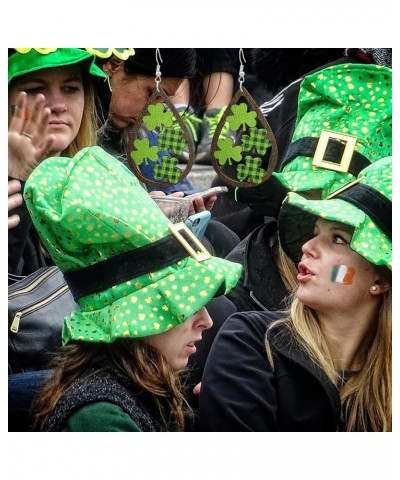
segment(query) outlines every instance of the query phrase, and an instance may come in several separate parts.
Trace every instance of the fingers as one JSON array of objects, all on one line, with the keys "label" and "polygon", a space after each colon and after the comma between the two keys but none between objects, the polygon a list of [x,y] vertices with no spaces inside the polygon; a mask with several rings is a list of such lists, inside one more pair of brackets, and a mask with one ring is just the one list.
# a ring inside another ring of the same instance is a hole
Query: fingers
[{"label": "fingers", "polygon": [[34,145],[37,145],[41,143],[46,132],[48,127],[48,120],[51,113],[49,108],[44,108],[45,102],[45,98],[43,94],[38,94],[35,98],[28,113],[26,122],[23,126],[22,131],[25,134],[30,137]]},{"label": "fingers", "polygon": [[166,196],[165,192],[161,191],[158,191],[154,190],[149,192],[150,196],[158,197],[161,196]]},{"label": "fingers", "polygon": [[218,197],[215,195],[212,196],[207,198],[204,203],[206,210],[207,210],[211,211]]},{"label": "fingers", "polygon": [[201,382],[197,384],[193,389],[193,393],[197,395],[200,394],[201,386]]},{"label": "fingers", "polygon": [[14,179],[8,181],[8,196],[21,191],[21,184],[19,180]]},{"label": "fingers", "polygon": [[[8,211],[12,210],[17,207],[21,205],[23,201],[22,194],[18,193],[21,189],[21,183],[17,180],[8,181]],[[19,215],[15,214],[8,217],[8,229],[15,228],[19,224],[20,220]]]},{"label": "fingers", "polygon": [[26,92],[20,92],[17,98],[17,104],[15,105],[15,109],[12,116],[9,126],[9,132],[16,132],[21,133],[25,120],[25,113],[27,105],[27,96]]},{"label": "fingers", "polygon": [[20,223],[20,219],[19,215],[16,215],[16,214],[9,217],[8,218],[8,229],[10,229],[14,228]]},{"label": "fingers", "polygon": [[19,193],[15,193],[9,196],[8,197],[8,211],[12,210],[21,205],[23,201],[23,198],[21,194]]},{"label": "fingers", "polygon": [[174,192],[170,194],[168,194],[168,196],[181,198],[184,197],[184,192],[180,191],[176,191],[178,192]]}]

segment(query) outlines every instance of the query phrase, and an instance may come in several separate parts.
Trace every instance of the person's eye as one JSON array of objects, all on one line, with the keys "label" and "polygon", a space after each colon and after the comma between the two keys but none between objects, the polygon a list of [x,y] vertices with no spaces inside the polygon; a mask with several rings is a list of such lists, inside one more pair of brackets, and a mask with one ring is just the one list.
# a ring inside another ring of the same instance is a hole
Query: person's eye
[{"label": "person's eye", "polygon": [[44,88],[42,86],[39,86],[35,87],[31,87],[24,89],[28,96],[34,96],[40,93],[42,93],[44,92]]},{"label": "person's eye", "polygon": [[349,243],[343,236],[338,234],[334,234],[332,237],[332,239],[333,243],[340,244],[347,244]]},{"label": "person's eye", "polygon": [[64,91],[68,93],[73,94],[81,91],[81,87],[79,86],[73,85],[69,85],[64,87]]}]

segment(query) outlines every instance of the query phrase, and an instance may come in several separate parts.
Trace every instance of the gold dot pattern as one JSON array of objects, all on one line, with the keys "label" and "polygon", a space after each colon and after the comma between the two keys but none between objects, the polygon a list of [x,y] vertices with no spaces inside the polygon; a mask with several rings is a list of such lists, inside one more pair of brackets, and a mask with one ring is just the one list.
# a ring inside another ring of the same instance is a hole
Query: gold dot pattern
[{"label": "gold dot pattern", "polygon": [[[99,147],[90,147],[82,150],[73,159],[57,157],[47,159],[39,165],[28,179],[25,190],[25,198],[34,223],[47,249],[55,262],[64,273],[77,270],[114,256],[149,244],[169,235],[169,221],[137,179],[124,165]],[[104,291],[89,295],[79,300],[80,310],[73,313],[65,319],[63,334],[64,344],[71,340],[110,342],[120,337],[141,337],[163,332],[180,324],[200,309],[222,288],[226,294],[237,282],[240,277],[242,267],[238,264],[214,257],[200,263],[189,257],[156,272],[152,272],[111,287]]]},{"label": "gold dot pattern", "polygon": [[[320,137],[322,129],[332,130],[336,132],[356,136],[356,150],[368,158],[372,163],[381,158],[392,155],[392,69],[383,66],[358,64],[345,64],[332,66],[304,78],[300,88],[297,118],[293,141],[306,137]],[[315,189],[321,189],[321,198],[325,198],[328,194],[355,179],[352,174],[337,172],[322,168],[312,167],[312,157],[297,157],[284,167],[283,172],[274,174],[290,191],[300,192]]]},{"label": "gold dot pattern", "polygon": [[[307,224],[304,217],[304,212],[310,213],[327,220],[340,222],[355,227],[351,242],[349,247],[375,265],[384,265],[392,269],[392,242],[369,217],[360,209],[344,200],[333,197],[328,200],[321,200],[311,201],[293,192],[288,194],[285,202],[286,206],[285,223],[288,229],[292,228],[301,229],[299,222],[303,221],[303,225]],[[376,162],[365,169],[360,173],[361,181],[359,182],[374,188],[392,202],[392,157],[387,157]],[[285,238],[290,239],[290,232],[286,231]],[[301,245],[297,245],[295,248],[300,251]]]}]

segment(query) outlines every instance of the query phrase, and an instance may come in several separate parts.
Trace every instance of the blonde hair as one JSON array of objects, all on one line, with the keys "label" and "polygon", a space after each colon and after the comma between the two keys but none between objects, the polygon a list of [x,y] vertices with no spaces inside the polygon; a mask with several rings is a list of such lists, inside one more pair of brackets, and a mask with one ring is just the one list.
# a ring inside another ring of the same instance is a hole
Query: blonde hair
[{"label": "blonde hair", "polygon": [[[391,366],[392,344],[392,299],[391,290],[382,295],[382,302],[379,310],[376,333],[371,343],[365,363],[362,369],[351,377],[342,388],[342,375],[335,365],[333,354],[328,341],[318,320],[316,313],[297,299],[293,299],[291,309],[286,318],[274,322],[270,325],[269,330],[283,324],[287,327],[312,359],[325,373],[328,377],[340,390],[340,395],[345,421],[345,430],[350,431],[374,431],[378,432],[391,431],[392,425],[392,370]],[[266,345],[268,358],[273,368],[273,357],[272,348],[266,336]]]},{"label": "blonde hair", "polygon": [[83,71],[82,73],[82,77],[84,89],[84,106],[81,124],[77,135],[73,141],[61,154],[61,156],[73,158],[82,148],[93,146],[96,144],[97,137],[96,137],[99,126],[99,119],[95,102],[95,93],[93,84],[90,75]]}]

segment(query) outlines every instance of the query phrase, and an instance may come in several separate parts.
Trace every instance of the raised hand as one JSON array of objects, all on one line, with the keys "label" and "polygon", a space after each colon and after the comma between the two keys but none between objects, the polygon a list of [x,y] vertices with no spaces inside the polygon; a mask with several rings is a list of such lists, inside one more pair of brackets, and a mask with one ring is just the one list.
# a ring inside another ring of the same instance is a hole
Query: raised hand
[{"label": "raised hand", "polygon": [[55,136],[48,133],[48,121],[51,113],[49,108],[44,107],[45,97],[41,94],[37,95],[28,112],[27,103],[27,93],[21,92],[18,97],[13,116],[9,125],[8,138],[8,174],[10,177],[22,180],[26,180],[35,167],[46,157],[46,155],[55,139]]}]

